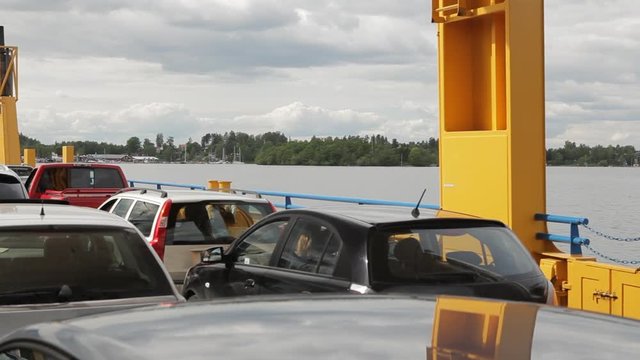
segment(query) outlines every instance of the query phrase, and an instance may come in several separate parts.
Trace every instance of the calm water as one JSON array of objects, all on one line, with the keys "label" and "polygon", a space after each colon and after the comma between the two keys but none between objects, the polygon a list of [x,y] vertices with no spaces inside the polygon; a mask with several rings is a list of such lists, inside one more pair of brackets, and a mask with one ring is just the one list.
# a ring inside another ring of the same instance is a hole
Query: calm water
[{"label": "calm water", "polygon": [[[131,179],[206,185],[208,180],[231,180],[233,188],[281,191],[414,202],[418,199],[423,189],[428,188],[423,203],[439,204],[439,168],[387,167],[321,167],[236,165],[183,164],[123,164],[126,175]],[[553,214],[586,217],[590,220],[590,225],[597,230],[619,237],[640,237],[640,168],[593,168],[549,167],[547,171],[547,212]],[[613,257],[640,261],[640,243],[618,243],[598,237],[581,227],[580,234],[591,239],[593,247]],[[565,235],[569,233],[569,225],[552,225],[549,230]]]}]

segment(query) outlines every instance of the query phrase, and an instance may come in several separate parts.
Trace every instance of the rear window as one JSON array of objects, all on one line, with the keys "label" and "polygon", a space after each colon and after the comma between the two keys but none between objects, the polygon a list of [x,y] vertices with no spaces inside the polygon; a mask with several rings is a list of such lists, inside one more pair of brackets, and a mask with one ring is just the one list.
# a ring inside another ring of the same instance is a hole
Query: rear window
[{"label": "rear window", "polygon": [[172,290],[169,281],[160,265],[138,233],[132,229],[118,228],[75,227],[69,228],[14,230],[0,232],[0,305],[114,299],[166,295],[172,295]]},{"label": "rear window", "polygon": [[121,188],[125,187],[121,175],[117,169],[107,168],[75,167],[61,167],[57,168],[47,168],[40,179],[39,189],[40,193],[46,190],[54,190],[61,191],[67,188]]},{"label": "rear window", "polygon": [[21,181],[15,177],[7,175],[0,174],[0,199],[22,199],[26,198],[25,191],[23,185]]},{"label": "rear window", "polygon": [[505,278],[538,272],[536,264],[521,243],[508,229],[499,227],[458,227],[441,229],[409,228],[394,229],[377,233],[373,236],[371,245],[372,273],[374,280],[383,282],[432,281],[435,276],[469,271],[490,274]]},{"label": "rear window", "polygon": [[238,237],[252,225],[273,211],[270,205],[265,203],[223,202],[204,202],[190,203],[173,203],[169,216],[167,230],[166,245],[179,244],[204,244],[229,243],[233,239]]}]

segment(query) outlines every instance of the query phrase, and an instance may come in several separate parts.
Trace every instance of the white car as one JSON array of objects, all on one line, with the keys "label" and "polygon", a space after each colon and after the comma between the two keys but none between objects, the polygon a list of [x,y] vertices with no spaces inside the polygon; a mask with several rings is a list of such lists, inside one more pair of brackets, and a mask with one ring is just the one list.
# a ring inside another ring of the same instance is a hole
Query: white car
[{"label": "white car", "polygon": [[77,316],[153,304],[184,302],[184,298],[179,293],[159,259],[136,228],[121,218],[94,209],[36,201],[25,200],[21,202],[0,204],[0,326],[0,335],[21,326],[46,320],[56,320],[72,318]]},{"label": "white car", "polygon": [[0,165],[0,200],[27,199],[28,195],[27,191],[19,175],[14,172],[9,166],[4,165]]},{"label": "white car", "polygon": [[267,215],[276,211],[275,207],[267,200],[253,196],[214,191],[198,190],[165,190],[130,188],[117,193],[99,207],[99,209],[115,214],[129,221],[139,229],[164,262],[175,284],[179,285],[183,283],[187,269],[199,261],[201,251],[210,248],[212,244],[228,245],[252,225]]}]

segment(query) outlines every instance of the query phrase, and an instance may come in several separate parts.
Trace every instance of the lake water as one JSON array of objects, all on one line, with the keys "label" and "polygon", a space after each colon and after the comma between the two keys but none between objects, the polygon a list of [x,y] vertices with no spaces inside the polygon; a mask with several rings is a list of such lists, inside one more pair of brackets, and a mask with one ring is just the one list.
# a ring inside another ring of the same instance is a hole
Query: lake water
[{"label": "lake water", "polygon": [[[232,188],[293,192],[399,201],[416,202],[424,188],[428,189],[422,203],[439,204],[439,168],[411,167],[326,167],[304,166],[264,166],[244,164],[121,164],[129,179],[206,185],[208,180],[223,180],[232,181]],[[547,167],[547,213],[588,218],[590,226],[601,232],[618,237],[640,237],[640,181],[640,168],[595,168],[573,167]],[[591,246],[614,258],[640,261],[640,243],[614,242],[597,236],[580,227],[580,235],[591,239]],[[550,231],[564,235],[569,235],[569,225],[551,224]],[[584,255],[591,255],[586,249]]]}]

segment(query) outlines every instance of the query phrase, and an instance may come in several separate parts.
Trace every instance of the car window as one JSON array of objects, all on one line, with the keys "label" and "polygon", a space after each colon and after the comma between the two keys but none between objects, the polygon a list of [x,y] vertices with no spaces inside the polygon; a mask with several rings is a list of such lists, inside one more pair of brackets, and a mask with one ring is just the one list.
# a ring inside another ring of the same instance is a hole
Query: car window
[{"label": "car window", "polygon": [[0,360],[66,360],[71,358],[53,349],[49,348],[45,345],[40,343],[36,344],[21,340],[19,344],[9,344],[0,350]]},{"label": "car window", "polygon": [[22,182],[18,179],[16,177],[3,174],[0,174],[0,199],[22,199],[26,198],[24,188]]},{"label": "car window", "polygon": [[118,200],[119,199],[113,199],[111,200],[110,200],[101,206],[99,209],[104,211],[109,212],[113,206]]},{"label": "car window", "polygon": [[129,215],[127,220],[137,227],[143,234],[145,236],[149,236],[151,232],[154,220],[159,208],[159,205],[139,200],[134,205]]},{"label": "car window", "polygon": [[141,236],[134,229],[94,227],[57,227],[49,228],[0,231],[0,271],[3,275],[0,279],[0,304],[21,304],[112,299],[173,294],[170,284],[162,268]]},{"label": "car window", "polygon": [[43,172],[38,184],[38,191],[43,192],[47,190],[61,191],[68,188],[67,172],[67,168],[63,167],[57,168],[46,168]]},{"label": "car window", "polygon": [[188,203],[173,203],[169,216],[165,245],[180,244],[203,244],[230,243],[233,239],[238,237],[257,221],[273,211],[267,203],[258,203],[207,201]]},{"label": "car window", "polygon": [[134,200],[131,199],[121,198],[119,202],[117,203],[112,212],[112,213],[117,215],[123,218],[125,218],[131,205],[133,204]]},{"label": "car window", "polygon": [[526,250],[508,229],[497,227],[460,227],[440,229],[400,228],[375,234],[371,248],[372,272],[375,281],[401,281],[406,280],[415,281],[431,279],[433,275],[467,271],[488,272],[503,277],[533,273],[537,271],[536,265]]},{"label": "car window", "polygon": [[69,168],[69,179],[68,183],[70,188],[90,188],[94,187],[95,182],[94,173],[93,169],[89,168]]},{"label": "car window", "polygon": [[264,225],[254,231],[242,240],[233,251],[237,258],[236,262],[241,264],[260,265],[268,265],[272,254],[277,243],[283,236],[289,220],[279,220]]},{"label": "car window", "polygon": [[100,188],[122,188],[127,186],[123,182],[122,177],[117,169],[109,168],[95,168],[95,187]]},{"label": "car window", "polygon": [[308,272],[332,275],[340,248],[340,242],[336,235],[334,237],[327,227],[305,219],[299,219],[293,227],[278,263],[278,267]]}]

